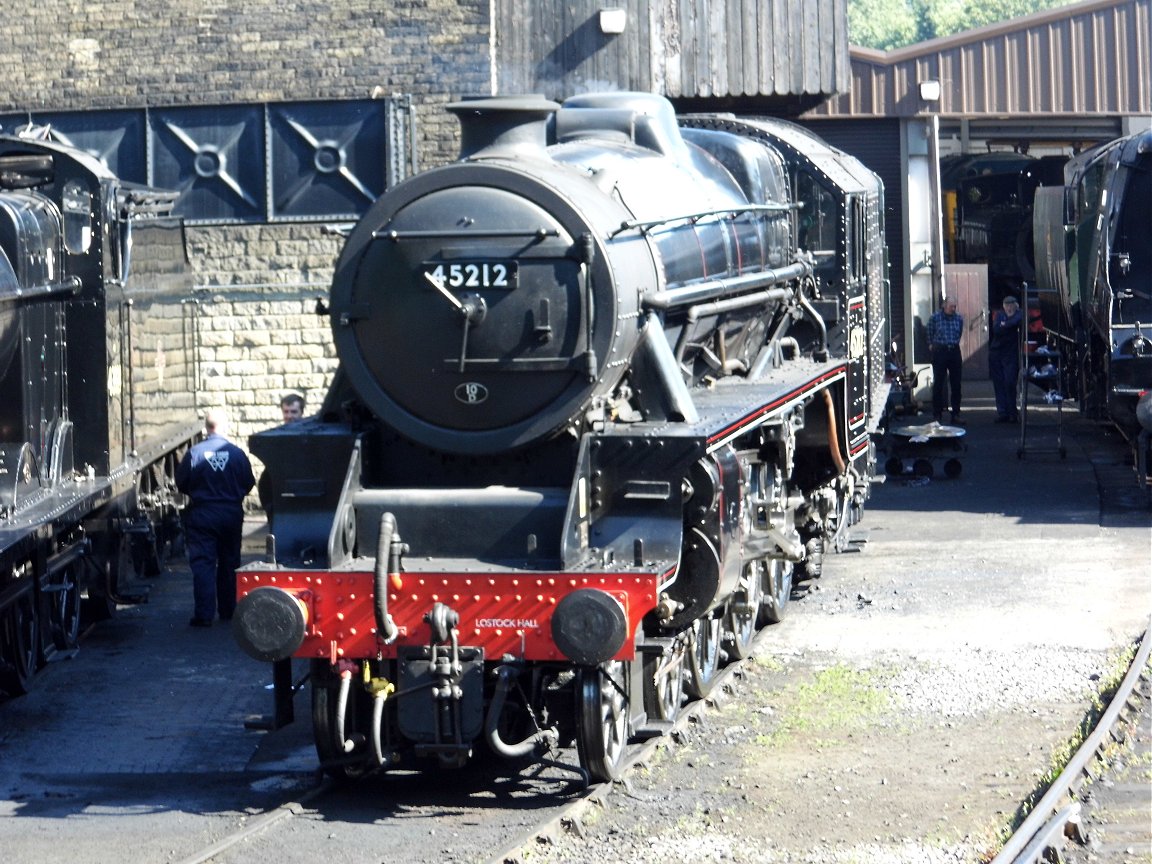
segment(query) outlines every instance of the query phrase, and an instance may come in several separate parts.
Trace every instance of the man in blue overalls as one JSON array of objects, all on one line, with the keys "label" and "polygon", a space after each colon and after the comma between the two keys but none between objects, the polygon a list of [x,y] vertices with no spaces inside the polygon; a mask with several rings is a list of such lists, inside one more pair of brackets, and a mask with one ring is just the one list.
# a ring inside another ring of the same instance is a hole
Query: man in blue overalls
[{"label": "man in blue overalls", "polygon": [[1017,398],[1019,367],[1020,335],[1022,316],[1017,299],[1013,296],[1006,296],[1002,302],[1002,311],[995,312],[991,318],[988,348],[989,372],[993,384],[998,423],[1011,423],[1018,422]]},{"label": "man in blue overalls", "polygon": [[244,451],[226,439],[227,419],[221,411],[209,410],[205,415],[206,438],[191,448],[178,465],[175,476],[178,489],[190,498],[190,502],[184,513],[185,536],[194,589],[194,614],[189,623],[195,627],[209,627],[218,611],[221,620],[230,620],[236,604],[235,571],[240,564],[243,523],[243,501],[255,482],[250,462]]}]

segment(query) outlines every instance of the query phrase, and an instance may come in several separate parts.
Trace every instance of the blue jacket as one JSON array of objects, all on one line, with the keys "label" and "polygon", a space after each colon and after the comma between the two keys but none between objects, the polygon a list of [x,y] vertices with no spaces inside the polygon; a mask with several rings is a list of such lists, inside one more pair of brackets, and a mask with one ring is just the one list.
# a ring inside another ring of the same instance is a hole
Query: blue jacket
[{"label": "blue jacket", "polygon": [[244,451],[220,435],[214,433],[192,447],[184,456],[176,470],[175,477],[177,488],[191,499],[193,507],[240,507],[243,500],[253,487],[255,483],[250,461]]},{"label": "blue jacket", "polygon": [[1022,320],[1022,312],[1018,309],[1011,316],[1002,311],[993,312],[990,328],[989,350],[994,351],[1007,352],[1015,352],[1019,349],[1020,327]]}]

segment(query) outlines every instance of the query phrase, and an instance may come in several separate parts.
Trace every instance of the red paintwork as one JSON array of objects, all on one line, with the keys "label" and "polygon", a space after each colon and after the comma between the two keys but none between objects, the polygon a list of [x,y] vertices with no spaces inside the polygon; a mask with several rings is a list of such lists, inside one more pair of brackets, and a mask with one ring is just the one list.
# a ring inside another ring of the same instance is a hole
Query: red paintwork
[{"label": "red paintwork", "polygon": [[[295,657],[346,659],[382,656],[394,658],[397,645],[428,645],[430,638],[429,626],[423,619],[437,601],[444,603],[460,614],[459,645],[483,647],[486,658],[497,659],[506,654],[541,661],[566,659],[552,643],[551,612],[566,595],[580,588],[598,588],[615,596],[623,605],[632,634],[657,601],[659,584],[667,576],[654,572],[621,574],[557,573],[494,573],[478,574],[407,572],[400,575],[401,587],[390,584],[388,610],[401,634],[393,645],[382,645],[375,635],[372,571],[277,570],[238,572],[238,600],[257,587],[274,586],[293,594],[308,608],[307,634]],[[629,639],[614,659],[631,660],[635,656],[633,640]]]}]

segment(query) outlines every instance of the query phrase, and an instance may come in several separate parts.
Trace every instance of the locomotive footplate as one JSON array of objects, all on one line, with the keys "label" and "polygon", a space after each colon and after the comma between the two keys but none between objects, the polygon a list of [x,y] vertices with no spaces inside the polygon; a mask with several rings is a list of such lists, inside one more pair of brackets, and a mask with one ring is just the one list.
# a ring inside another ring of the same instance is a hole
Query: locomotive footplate
[{"label": "locomotive footplate", "polygon": [[[822,390],[837,385],[848,377],[848,368],[843,360],[820,362],[804,359],[795,359],[779,370],[771,370],[758,380],[738,382],[730,378],[719,379],[713,387],[693,392],[693,400],[699,413],[699,419],[694,423],[633,423],[627,432],[634,435],[640,432],[677,437],[704,437],[710,450],[804,404]],[[862,430],[853,430],[853,440],[863,434]]]}]

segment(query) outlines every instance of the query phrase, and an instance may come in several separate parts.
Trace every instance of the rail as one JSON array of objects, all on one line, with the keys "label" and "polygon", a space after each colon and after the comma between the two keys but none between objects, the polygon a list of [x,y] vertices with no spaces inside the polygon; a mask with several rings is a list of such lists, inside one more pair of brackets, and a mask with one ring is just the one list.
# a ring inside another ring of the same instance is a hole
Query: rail
[{"label": "rail", "polygon": [[1048,856],[1051,849],[1058,849],[1063,842],[1066,826],[1079,817],[1080,803],[1073,802],[1054,813],[1058,805],[1076,786],[1116,725],[1148,661],[1152,639],[1147,628],[1127,673],[1091,735],[1086,739],[1029,815],[1004,845],[991,864],[1041,864],[1052,859]]}]

